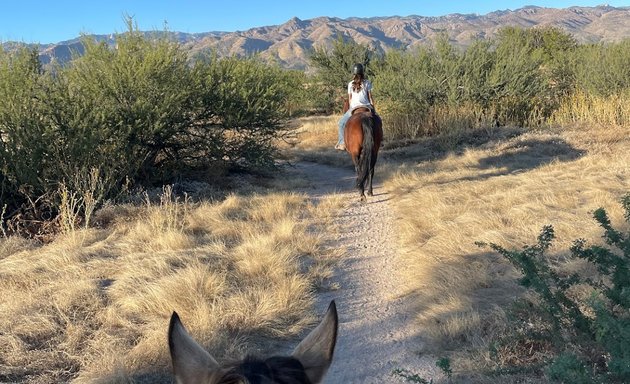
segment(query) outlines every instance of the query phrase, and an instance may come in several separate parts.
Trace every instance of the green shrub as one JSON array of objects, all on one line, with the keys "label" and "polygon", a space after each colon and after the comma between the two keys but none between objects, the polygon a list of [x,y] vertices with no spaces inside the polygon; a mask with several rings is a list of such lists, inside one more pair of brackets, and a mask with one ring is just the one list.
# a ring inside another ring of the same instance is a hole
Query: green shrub
[{"label": "green shrub", "polygon": [[[575,39],[555,28],[531,29],[503,28],[495,39],[484,41],[478,40],[465,49],[457,49],[449,41],[447,36],[439,37],[431,47],[422,47],[412,50],[394,50],[387,52],[376,67],[374,79],[375,94],[390,122],[415,120],[415,125],[409,124],[408,133],[399,136],[413,137],[419,134],[447,133],[455,129],[450,126],[452,118],[441,121],[439,114],[452,115],[443,112],[445,108],[477,114],[477,120],[470,128],[490,122],[500,125],[512,125],[539,124],[545,121],[561,103],[564,97],[571,93],[575,85],[570,59],[576,48]],[[418,125],[430,125],[438,127],[418,128]],[[393,132],[405,131],[394,126]],[[436,116],[434,110],[443,111]]]},{"label": "green shrub", "polygon": [[98,174],[99,198],[113,197],[130,184],[166,183],[192,173],[209,175],[231,169],[250,170],[273,166],[274,140],[281,135],[291,96],[295,97],[295,77],[277,67],[264,64],[255,58],[243,59],[232,58],[220,59],[212,55],[190,62],[184,49],[161,34],[149,37],[130,26],[129,31],[116,37],[116,46],[112,47],[86,38],[83,42],[85,52],[65,66],[42,71],[36,52],[25,50],[12,54],[0,53],[0,138],[0,177],[3,203],[8,205],[7,213],[21,206],[30,211],[47,211],[50,219],[57,214],[60,201],[57,191],[62,185],[70,193],[93,193],[85,187],[91,175]]},{"label": "green shrub", "polygon": [[274,151],[273,140],[281,134],[281,127],[287,115],[287,100],[290,96],[292,83],[287,81],[285,72],[277,67],[272,67],[258,61],[254,58],[246,59],[229,58],[225,59],[214,58],[198,67],[199,72],[197,76],[202,79],[202,100],[208,100],[203,103],[199,131],[216,141],[216,145],[208,149],[210,155],[227,162],[229,166],[243,168],[262,167],[272,165]]},{"label": "green shrub", "polygon": [[630,92],[630,66],[627,65],[630,60],[630,39],[626,39],[617,43],[589,45],[580,46],[572,57],[572,70],[575,74],[576,82],[576,87],[583,92],[596,96],[608,96]]},{"label": "green shrub", "polygon": [[[560,355],[548,366],[548,373],[552,379],[566,383],[585,382],[628,382],[630,378],[630,286],[630,233],[625,234],[613,228],[604,209],[600,207],[594,214],[595,219],[604,230],[604,240],[608,246],[592,245],[588,247],[583,239],[576,240],[571,248],[572,257],[584,259],[593,264],[601,274],[598,279],[586,278],[578,274],[563,277],[550,266],[545,254],[554,237],[553,227],[549,226],[544,227],[535,246],[526,246],[521,250],[508,250],[495,244],[488,245],[506,258],[524,274],[519,283],[536,292],[540,300],[536,310],[548,315],[542,321],[547,321],[553,331],[550,335]],[[592,293],[588,301],[583,301],[570,294],[570,288],[579,284],[591,287]],[[622,199],[626,222],[630,223],[630,193]]]},{"label": "green shrub", "polygon": [[340,112],[342,105],[341,100],[347,97],[347,93],[346,86],[351,79],[353,65],[360,62],[366,66],[366,74],[369,78],[375,73],[370,64],[372,59],[375,55],[375,51],[367,46],[345,39],[342,35],[338,35],[336,39],[332,42],[332,46],[330,50],[325,47],[316,47],[310,52],[309,59],[310,63],[318,71],[312,80],[314,84],[312,95],[322,95],[325,97],[315,99],[322,103],[319,107],[328,113],[336,112]]},{"label": "green shrub", "polygon": [[587,366],[574,355],[569,353],[563,353],[555,359],[553,361],[549,366],[547,370],[547,373],[552,381],[575,384],[589,384],[595,382]]},{"label": "green shrub", "polygon": [[378,95],[379,109],[389,114],[399,115],[412,114],[422,115],[426,114],[430,106],[434,104],[434,100],[441,98],[437,85],[437,81],[429,75],[430,68],[434,66],[435,58],[428,49],[421,48],[412,53],[404,51],[394,51],[387,53],[380,71],[374,80],[374,93]]},{"label": "green shrub", "polygon": [[[13,54],[0,51],[0,121],[0,179],[1,185],[0,200],[9,206],[8,212],[12,211],[20,199],[21,191],[26,194],[35,186],[45,184],[50,177],[50,168],[54,167],[54,160],[49,155],[47,149],[54,138],[54,132],[47,122],[45,100],[51,82],[50,78],[43,73],[35,50],[22,49]],[[40,196],[44,188],[36,188],[35,198]]]}]

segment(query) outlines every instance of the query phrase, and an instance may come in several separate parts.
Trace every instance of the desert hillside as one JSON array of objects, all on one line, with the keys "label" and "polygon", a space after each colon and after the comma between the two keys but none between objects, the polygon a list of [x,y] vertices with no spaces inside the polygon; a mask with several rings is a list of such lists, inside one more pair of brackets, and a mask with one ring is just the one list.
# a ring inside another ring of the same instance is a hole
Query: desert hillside
[{"label": "desert hillside", "polygon": [[[483,15],[473,14],[453,14],[437,17],[428,17],[417,15],[343,19],[324,16],[306,20],[293,18],[280,25],[254,27],[244,31],[194,33],[169,32],[174,38],[189,48],[192,54],[212,49],[221,56],[233,55],[244,56],[258,53],[263,57],[278,63],[287,68],[308,69],[308,52],[314,47],[327,46],[339,36],[370,46],[381,52],[396,48],[412,48],[419,45],[428,44],[441,34],[447,33],[454,44],[466,46],[476,39],[492,38],[501,27],[516,26],[527,28],[541,26],[555,26],[571,34],[580,42],[614,42],[630,37],[630,7],[614,7],[603,5],[595,7],[572,7],[560,9],[530,6],[514,10],[500,10]],[[81,51],[79,39],[40,46],[42,62],[48,63],[54,60],[62,62],[70,59],[72,51]],[[115,35],[93,36],[100,41],[114,42]],[[4,48],[14,47],[16,43],[3,43]],[[213,30],[210,24],[207,30]]]}]

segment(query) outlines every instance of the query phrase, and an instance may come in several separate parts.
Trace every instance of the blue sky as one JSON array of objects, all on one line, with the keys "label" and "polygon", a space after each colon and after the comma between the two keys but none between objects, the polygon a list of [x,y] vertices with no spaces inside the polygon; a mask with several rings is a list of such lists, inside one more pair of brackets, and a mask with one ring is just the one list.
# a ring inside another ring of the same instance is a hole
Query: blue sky
[{"label": "blue sky", "polygon": [[[166,22],[168,30],[193,33],[197,32],[246,30],[255,27],[281,24],[293,17],[308,19],[323,16],[346,18],[350,17],[397,16],[417,15],[422,16],[438,16],[453,13],[472,13],[485,14],[496,10],[515,9],[528,5],[557,8],[573,6],[595,6],[606,1],[555,0],[543,1],[519,1],[513,0],[495,1],[459,1],[381,0],[377,1],[367,0],[352,1],[344,0],[281,0],[275,1],[255,0],[183,0],[173,1],[151,0],[107,0],[103,1],[83,0],[10,0],[0,2],[0,42],[15,41],[46,44],[71,39],[83,34],[106,34],[126,31],[124,20],[125,15],[132,16],[141,30],[163,30]],[[606,2],[612,6],[630,6],[630,0]]]}]

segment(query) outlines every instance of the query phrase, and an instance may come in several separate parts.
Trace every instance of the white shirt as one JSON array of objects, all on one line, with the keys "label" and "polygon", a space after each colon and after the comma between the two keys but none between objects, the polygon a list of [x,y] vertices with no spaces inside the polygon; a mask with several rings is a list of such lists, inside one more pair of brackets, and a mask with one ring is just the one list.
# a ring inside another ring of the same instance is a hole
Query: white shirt
[{"label": "white shirt", "polygon": [[358,92],[353,91],[352,84],[352,80],[348,85],[348,94],[351,95],[350,98],[349,108],[351,110],[359,106],[370,106],[371,104],[368,96],[368,92],[372,90],[372,83],[368,80],[363,80],[363,84],[361,88]]}]

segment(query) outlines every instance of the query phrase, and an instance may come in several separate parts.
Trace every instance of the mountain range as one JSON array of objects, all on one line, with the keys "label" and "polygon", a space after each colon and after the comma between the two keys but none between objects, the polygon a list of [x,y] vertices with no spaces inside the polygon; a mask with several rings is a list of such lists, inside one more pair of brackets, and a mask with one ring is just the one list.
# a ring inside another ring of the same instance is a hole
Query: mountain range
[{"label": "mountain range", "polygon": [[[601,5],[594,7],[549,8],[529,6],[514,10],[500,10],[483,15],[473,14],[452,14],[436,17],[429,17],[413,15],[364,18],[348,18],[320,17],[304,20],[295,17],[280,25],[257,27],[243,31],[229,32],[184,33],[178,32],[144,32],[148,33],[168,33],[169,37],[178,41],[193,55],[200,52],[213,50],[220,56],[244,56],[257,54],[286,68],[309,69],[308,54],[314,47],[329,47],[338,36],[369,46],[379,52],[385,52],[391,49],[408,49],[432,43],[436,37],[446,33],[454,45],[466,46],[475,40],[492,38],[502,27],[511,26],[530,28],[540,26],[552,26],[560,28],[573,36],[579,43],[601,43],[616,42],[630,37],[630,7],[615,7]],[[39,45],[40,57],[44,65],[56,60],[62,63],[69,60],[73,51],[82,52],[81,42],[79,38],[54,44]],[[114,45],[116,35],[91,35],[94,39]],[[2,43],[5,49],[11,49],[25,44],[13,42]]]}]

